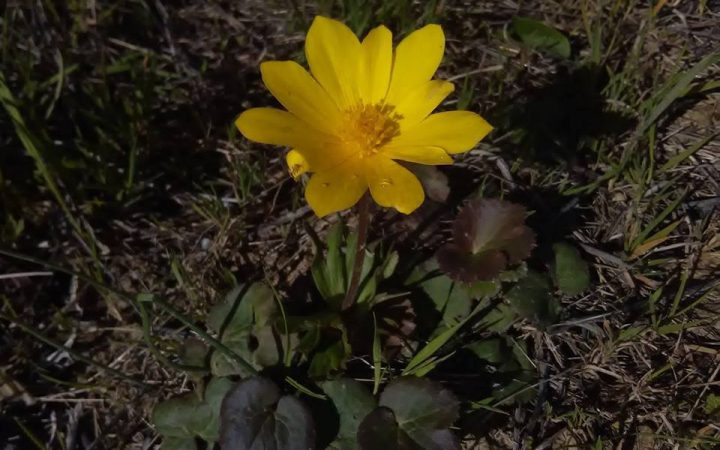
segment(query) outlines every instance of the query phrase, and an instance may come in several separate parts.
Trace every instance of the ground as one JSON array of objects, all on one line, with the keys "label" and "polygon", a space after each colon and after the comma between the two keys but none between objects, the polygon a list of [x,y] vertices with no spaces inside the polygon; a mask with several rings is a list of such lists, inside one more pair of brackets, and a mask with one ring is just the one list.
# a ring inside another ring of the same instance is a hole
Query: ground
[{"label": "ground", "polygon": [[[720,441],[716,399],[720,392],[720,298],[716,292],[720,262],[720,137],[720,55],[720,3],[667,1],[386,1],[88,1],[42,2],[8,2],[3,6],[0,75],[0,143],[1,267],[0,284],[0,441],[8,448],[150,448],[160,442],[148,417],[156,402],[188,389],[190,377],[159,362],[145,345],[140,318],[120,293],[157,295],[196,321],[202,321],[208,309],[236,282],[267,279],[286,297],[301,292],[314,252],[307,226],[322,236],[332,221],[316,219],[304,201],[301,187],[287,175],[282,150],[245,141],[231,125],[242,109],[274,103],[260,81],[258,65],[262,60],[291,58],[303,62],[303,36],[314,14],[334,15],[362,34],[377,23],[385,23],[400,36],[424,23],[441,22],[447,38],[446,57],[437,76],[454,81],[457,89],[443,107],[479,111],[496,128],[487,139],[442,172],[450,176],[451,196],[443,206],[424,207],[411,217],[376,208],[370,234],[412,252],[436,247],[457,207],[472,195],[504,196],[526,206],[541,249],[561,238],[575,243],[592,266],[592,290],[563,303],[563,320],[544,330],[522,322],[515,326],[516,338],[524,341],[539,377],[536,401],[505,407],[489,421],[476,424],[478,438],[465,441],[466,448],[714,448]],[[530,17],[560,30],[572,44],[569,58],[528,46],[513,33],[513,18]],[[170,354],[190,332],[170,316],[159,312],[152,320],[157,346]],[[431,214],[435,224],[419,233],[414,230]],[[343,216],[354,226],[352,211]]]}]

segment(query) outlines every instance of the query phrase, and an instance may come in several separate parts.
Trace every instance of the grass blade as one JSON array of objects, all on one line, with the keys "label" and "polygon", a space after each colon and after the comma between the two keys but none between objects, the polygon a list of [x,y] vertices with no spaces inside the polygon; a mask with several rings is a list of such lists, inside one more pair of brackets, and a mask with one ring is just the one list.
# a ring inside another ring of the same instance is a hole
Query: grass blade
[{"label": "grass blade", "polygon": [[89,239],[79,221],[74,215],[65,201],[59,187],[46,163],[41,151],[37,144],[35,139],[27,128],[24,120],[16,104],[15,98],[6,83],[4,75],[0,71],[0,102],[12,120],[16,133],[27,153],[31,156],[47,187],[55,198],[56,202],[65,215],[68,221],[80,240],[88,247],[89,252],[98,266],[102,267],[95,251],[94,239]]},{"label": "grass blade", "polygon": [[375,313],[373,313],[373,342],[372,346],[373,366],[373,378],[374,382],[373,387],[373,395],[377,395],[382,377],[382,352]]},{"label": "grass blade", "polygon": [[720,134],[720,132],[715,132],[699,140],[689,148],[679,153],[667,161],[664,165],[660,167],[659,171],[662,172],[674,169],[677,165],[686,159],[692,156]]},{"label": "grass blade", "polygon": [[720,62],[720,53],[712,53],[701,60],[694,66],[688,70],[671,77],[659,91],[645,103],[648,111],[641,122],[637,130],[637,135],[643,135],[657,120],[667,109],[673,102],[687,94],[693,81],[708,68],[714,64]]},{"label": "grass blade", "polygon": [[678,207],[685,197],[688,191],[684,191],[672,202],[656,217],[650,222],[632,242],[628,249],[631,251],[645,242],[650,234],[658,226]]},{"label": "grass blade", "polygon": [[428,361],[442,347],[473,317],[480,311],[483,309],[481,302],[466,318],[446,330],[426,344],[411,360],[402,372],[403,375],[410,375],[416,372],[424,366]]}]

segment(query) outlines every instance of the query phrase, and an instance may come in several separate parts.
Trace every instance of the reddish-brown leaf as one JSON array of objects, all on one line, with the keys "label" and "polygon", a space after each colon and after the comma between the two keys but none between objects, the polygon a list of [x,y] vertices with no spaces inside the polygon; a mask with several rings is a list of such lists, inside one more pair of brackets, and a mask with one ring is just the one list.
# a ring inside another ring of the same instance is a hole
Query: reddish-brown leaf
[{"label": "reddish-brown leaf", "polygon": [[458,215],[453,225],[453,241],[440,248],[436,256],[440,269],[457,281],[470,282],[493,279],[510,265],[516,264],[529,257],[535,244],[535,234],[524,223],[526,211],[523,206],[496,199],[476,199],[467,204]]}]

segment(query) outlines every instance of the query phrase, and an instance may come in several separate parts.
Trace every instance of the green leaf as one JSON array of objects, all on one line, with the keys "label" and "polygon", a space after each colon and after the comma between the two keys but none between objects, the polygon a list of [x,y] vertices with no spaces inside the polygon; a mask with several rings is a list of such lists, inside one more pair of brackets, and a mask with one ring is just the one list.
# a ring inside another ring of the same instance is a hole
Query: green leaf
[{"label": "green leaf", "polygon": [[345,367],[346,362],[351,353],[351,349],[347,339],[345,330],[333,329],[324,330],[311,360],[308,374],[312,379],[325,378],[329,375],[336,372]]},{"label": "green leaf", "polygon": [[507,294],[507,298],[514,310],[522,317],[532,320],[542,326],[546,326],[555,322],[559,314],[560,306],[557,300],[551,293],[551,286],[547,277],[536,272],[529,272],[527,276],[518,282]]},{"label": "green leaf", "polygon": [[[506,332],[517,318],[517,316],[512,307],[504,303],[499,303],[487,311],[483,317],[479,321],[480,329],[500,333]],[[480,303],[479,307],[486,309],[491,304],[487,300]]]},{"label": "green leaf", "polygon": [[254,450],[258,449],[277,450],[307,450],[315,447],[315,426],[309,410],[297,398],[288,395],[282,396],[279,388],[272,382],[264,378],[254,377],[240,382],[223,400],[221,412],[221,433],[220,444],[223,450]]},{"label": "green leaf", "polygon": [[379,405],[392,409],[401,424],[413,427],[436,429],[450,427],[458,417],[459,411],[459,403],[452,393],[438,384],[427,379],[412,377],[403,377],[394,381],[387,386],[380,396]]},{"label": "green leaf", "polygon": [[393,450],[422,450],[404,431],[399,429],[397,421],[392,410],[384,407],[379,407],[374,410],[364,418],[360,425],[357,436],[358,444],[360,450],[390,449]]},{"label": "green leaf", "polygon": [[209,412],[210,419],[206,427],[197,434],[207,441],[216,441],[219,437],[221,405],[226,394],[230,391],[233,386],[233,382],[227,378],[214,377],[210,381],[205,389],[204,402]]},{"label": "green leaf", "polygon": [[246,288],[245,284],[244,285],[236,286],[227,293],[221,302],[220,302],[211,308],[206,321],[208,327],[217,333],[220,333],[223,328],[227,325],[231,318],[231,313],[234,309],[240,297],[244,292]]},{"label": "green leaf", "polygon": [[[224,301],[212,308],[209,314],[207,322],[209,327],[220,334],[221,342],[240,355],[256,369],[260,369],[278,364],[281,351],[273,333],[272,325],[278,315],[278,308],[272,291],[265,283],[255,283],[247,287],[236,287],[227,294]],[[224,354],[214,351],[210,358],[210,365],[212,373],[217,376],[239,375],[244,376],[252,375],[241,366]]]},{"label": "green leaf", "polygon": [[323,254],[322,248],[318,248],[311,269],[311,271],[315,285],[323,298],[328,301],[332,299],[340,299],[345,290],[345,281],[344,279],[345,269],[341,252],[341,247],[344,235],[344,226],[342,222],[338,222],[335,226],[331,228],[326,237],[326,247],[327,251]]},{"label": "green leaf", "polygon": [[[315,284],[324,300],[337,310],[339,310],[347,288],[348,281],[351,277],[354,263],[358,235],[354,232],[346,233],[343,223],[339,223],[328,232],[326,248],[327,247],[326,255],[319,253],[316,257],[312,267],[312,273]],[[358,294],[358,303],[370,300],[375,294],[378,283],[384,278],[383,273],[386,269],[391,273],[394,269],[392,252],[389,256],[390,260],[385,262],[381,267],[375,267],[376,257],[369,247],[365,251],[365,256],[361,273],[361,288]]]},{"label": "green leaf", "polygon": [[705,406],[705,411],[707,415],[712,416],[720,414],[720,396],[711,393],[711,394],[707,396]]},{"label": "green leaf", "polygon": [[185,340],[181,348],[179,357],[183,364],[199,367],[206,367],[206,359],[209,352],[209,349],[203,341],[197,338],[192,337]]},{"label": "green leaf", "polygon": [[471,284],[467,287],[467,291],[469,296],[474,299],[489,297],[493,297],[499,293],[501,285],[499,276],[497,281],[479,281]]},{"label": "green leaf", "polygon": [[399,261],[399,254],[395,251],[391,251],[385,259],[383,268],[382,273],[382,278],[387,279],[391,277],[394,273],[396,269],[397,265]]},{"label": "green leaf", "polygon": [[167,400],[158,404],[153,411],[152,420],[158,432],[165,437],[188,439],[198,436],[206,440],[213,441],[218,440],[220,406],[222,399],[232,386],[232,382],[225,378],[213,378],[208,384],[205,390],[204,400],[201,400],[197,393],[191,393]]},{"label": "green leaf", "polygon": [[570,42],[564,34],[553,28],[539,21],[533,19],[521,17],[513,17],[512,22],[513,29],[523,44],[533,49],[541,51],[563,58],[570,58],[571,50]]},{"label": "green leaf", "polygon": [[212,419],[209,409],[204,404],[195,393],[189,393],[181,396],[169,399],[158,404],[153,410],[152,419],[158,433],[166,437],[185,438],[194,438]]},{"label": "green leaf", "polygon": [[[372,299],[376,293],[378,284],[383,280],[384,264],[376,267],[376,253],[368,246],[365,250],[365,255],[361,272],[360,283],[360,287],[357,299],[357,303],[363,303]],[[351,279],[354,263],[358,236],[355,231],[349,234],[345,249],[346,253],[346,275],[347,279]]]},{"label": "green leaf", "polygon": [[224,301],[212,308],[208,316],[207,323],[210,328],[224,337],[231,339],[237,335],[241,335],[248,329],[255,327],[261,327],[269,324],[274,320],[277,310],[277,306],[272,291],[266,284],[258,282],[251,285],[245,291],[245,286],[239,286],[231,290],[226,296]]},{"label": "green leaf", "polygon": [[497,401],[495,406],[508,405],[515,403],[520,404],[531,402],[537,398],[537,391],[535,387],[532,387],[535,381],[528,372],[520,372],[506,384],[493,391],[493,396]]},{"label": "green leaf", "polygon": [[197,450],[198,447],[194,438],[185,438],[171,437],[167,437],[163,439],[160,450]]},{"label": "green leaf", "polygon": [[447,390],[429,380],[412,377],[403,377],[388,385],[381,395],[378,407],[364,418],[358,430],[358,441],[361,450],[374,450],[380,448],[411,450],[421,449],[444,450],[460,450],[459,442],[448,428],[458,419],[459,404],[456,398]]},{"label": "green leaf", "polygon": [[360,424],[364,417],[368,415],[378,404],[368,389],[360,383],[351,379],[339,379],[320,383],[321,387],[332,401],[340,417],[340,424],[337,437],[330,447],[340,450],[346,450],[355,447],[357,431]]},{"label": "green leaf", "polygon": [[498,337],[494,337],[472,343],[465,346],[481,359],[491,363],[499,363],[506,360],[509,350],[504,340]]},{"label": "green leaf", "polygon": [[588,264],[582,258],[579,251],[573,246],[567,243],[562,242],[554,245],[553,248],[555,254],[554,269],[554,277],[559,290],[568,295],[577,295],[585,291],[590,286],[590,274]]},{"label": "green leaf", "polygon": [[[255,330],[245,330],[222,340],[224,344],[248,362],[257,370],[276,365],[280,362],[281,352],[271,326],[266,326]],[[216,376],[224,376],[235,375],[248,376],[252,375],[242,366],[224,354],[216,351],[211,355],[210,362],[211,371]]]},{"label": "green leaf", "polygon": [[328,282],[331,297],[344,295],[347,282],[346,275],[347,267],[342,252],[342,246],[344,241],[345,228],[343,222],[338,222],[330,231],[327,238],[327,253],[325,261],[325,276]]},{"label": "green leaf", "polygon": [[306,331],[302,336],[296,348],[297,351],[305,355],[309,355],[315,348],[319,344],[321,336],[321,329],[319,325],[314,324],[314,325],[308,327]]},{"label": "green leaf", "polygon": [[446,328],[454,325],[469,315],[472,308],[473,301],[468,290],[465,286],[455,282],[447,276],[443,275],[439,275],[428,279],[419,285],[433,302],[437,311],[442,314],[442,321]]},{"label": "green leaf", "polygon": [[527,276],[528,272],[528,268],[526,263],[522,262],[516,267],[512,269],[504,271],[498,276],[497,280],[504,283],[507,282],[516,282],[523,278]]}]

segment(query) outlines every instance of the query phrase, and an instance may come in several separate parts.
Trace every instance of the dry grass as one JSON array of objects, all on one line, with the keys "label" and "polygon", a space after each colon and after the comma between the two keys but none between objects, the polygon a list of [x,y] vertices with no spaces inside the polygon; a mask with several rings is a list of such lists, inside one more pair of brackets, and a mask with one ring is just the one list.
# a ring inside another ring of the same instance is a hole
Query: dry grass
[{"label": "dry grass", "polygon": [[[537,212],[531,221],[544,243],[567,237],[581,244],[597,275],[594,289],[564,305],[563,321],[544,332],[523,324],[516,333],[527,344],[541,380],[536,401],[506,408],[509,416],[488,414],[480,419],[482,438],[467,448],[713,448],[720,440],[718,421],[704,412],[708,394],[720,394],[720,300],[714,292],[719,265],[720,141],[716,136],[692,154],[663,171],[666,163],[720,128],[720,97],[717,86],[682,97],[652,122],[650,130],[635,133],[645,114],[640,106],[659,91],[663,82],[718,49],[720,14],[716,2],[659,2],[654,16],[646,2],[558,1],[522,2],[444,1],[433,10],[446,29],[448,53],[440,75],[455,80],[460,99],[498,126],[493,136],[448,170],[458,180],[448,205],[427,207],[411,219],[378,210],[373,226],[375,237],[396,239],[409,250],[432,245],[432,239],[415,240],[412,229],[434,207],[442,220],[451,218],[454,206],[481,187],[489,195],[508,195]],[[2,246],[66,265],[126,292],[153,292],[199,321],[233,280],[271,279],[283,292],[296,292],[313,252],[302,224],[324,231],[328,223],[314,219],[283,167],[279,152],[244,142],[231,127],[232,118],[244,108],[272,101],[260,84],[256,65],[263,59],[299,57],[302,46],[304,19],[317,11],[312,4],[245,2],[116,2],[69,2],[64,8],[38,1],[33,7],[10,1],[5,7],[2,73],[74,216],[85,229],[79,236],[37,177],[8,116],[0,115],[0,138],[6,151],[0,158]],[[0,260],[3,307],[0,339],[0,440],[15,448],[32,448],[32,439],[55,448],[148,448],[158,441],[146,418],[157,400],[189,388],[189,377],[161,366],[145,347],[137,315],[128,303],[68,275],[26,274],[43,268],[4,257]],[[516,14],[538,18],[567,33],[573,44],[573,61],[560,61],[523,48],[508,38],[508,24]],[[17,322],[148,385],[143,390],[95,365],[83,364],[21,331]],[[153,323],[159,346],[171,354],[188,331],[161,313]],[[628,245],[684,192],[684,196],[650,234],[678,222],[660,242]],[[619,116],[628,120],[608,133],[589,125]],[[595,53],[587,31],[599,30],[603,45]],[[717,81],[720,68],[716,63],[703,73],[702,80]],[[422,5],[414,4],[407,14],[428,17]],[[601,68],[591,74],[577,70],[581,62]],[[438,239],[441,219],[423,237]],[[395,24],[415,23],[403,16]],[[130,166],[128,148],[137,158]],[[530,130],[524,139],[516,129]]]}]

